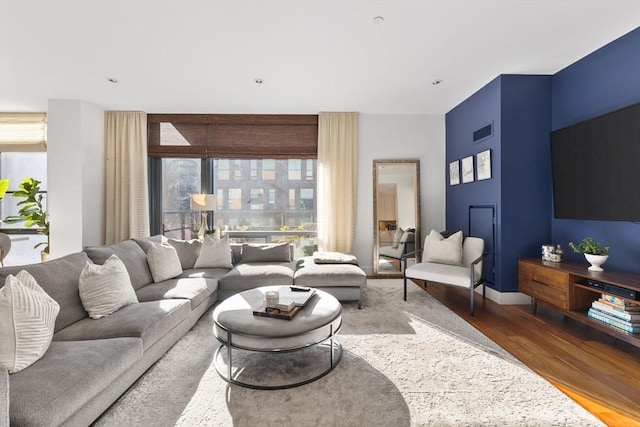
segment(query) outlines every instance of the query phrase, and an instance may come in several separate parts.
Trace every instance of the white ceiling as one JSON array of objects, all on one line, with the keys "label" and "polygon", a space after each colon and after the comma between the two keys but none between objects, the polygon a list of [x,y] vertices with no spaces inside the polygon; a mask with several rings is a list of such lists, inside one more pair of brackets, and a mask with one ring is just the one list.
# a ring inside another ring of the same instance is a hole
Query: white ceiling
[{"label": "white ceiling", "polygon": [[[640,25],[640,0],[628,0],[364,1],[201,1],[0,0],[0,111],[47,111],[47,99],[82,99],[112,110],[140,110],[152,113],[167,112],[200,113],[316,113],[320,111],[358,111],[364,113],[445,113],[500,74],[553,74],[581,58]],[[384,24],[373,24],[375,16],[384,16]],[[118,85],[107,82],[107,76],[119,79]],[[254,78],[264,78],[264,85],[254,84]],[[431,85],[435,79],[443,79],[442,85]]]}]

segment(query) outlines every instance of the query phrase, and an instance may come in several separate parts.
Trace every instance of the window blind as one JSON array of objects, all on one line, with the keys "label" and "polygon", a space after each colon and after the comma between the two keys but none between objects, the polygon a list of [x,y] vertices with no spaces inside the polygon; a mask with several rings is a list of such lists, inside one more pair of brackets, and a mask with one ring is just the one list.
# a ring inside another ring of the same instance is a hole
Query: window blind
[{"label": "window blind", "polygon": [[148,114],[149,145],[147,154],[151,157],[189,157],[202,158],[206,157],[225,158],[317,158],[318,115],[228,115],[206,114]]},{"label": "window blind", "polygon": [[47,133],[46,113],[0,113],[0,152],[35,152],[46,151],[46,131]]}]

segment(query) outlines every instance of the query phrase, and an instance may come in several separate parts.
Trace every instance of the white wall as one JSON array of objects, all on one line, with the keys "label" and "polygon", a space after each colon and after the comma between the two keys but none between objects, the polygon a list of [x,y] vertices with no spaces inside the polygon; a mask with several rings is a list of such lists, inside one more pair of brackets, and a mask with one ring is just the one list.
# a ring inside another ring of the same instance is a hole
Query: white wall
[{"label": "white wall", "polygon": [[431,229],[444,230],[445,224],[445,120],[444,115],[383,115],[361,114],[359,120],[358,190],[356,236],[354,252],[358,259],[361,267],[369,274],[373,274],[373,248],[374,242],[373,229],[373,160],[400,159],[420,159],[420,185],[422,238]]},{"label": "white wall", "polygon": [[98,106],[82,100],[49,100],[47,118],[47,135],[48,143],[47,152],[48,210],[50,221],[51,258],[56,258],[82,250],[84,246],[102,244],[104,232],[104,110]]}]

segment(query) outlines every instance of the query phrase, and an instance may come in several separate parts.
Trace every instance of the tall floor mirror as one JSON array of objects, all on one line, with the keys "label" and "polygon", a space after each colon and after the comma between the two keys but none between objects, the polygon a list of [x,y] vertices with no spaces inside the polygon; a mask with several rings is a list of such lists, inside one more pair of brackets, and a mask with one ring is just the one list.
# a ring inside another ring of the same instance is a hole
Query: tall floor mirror
[{"label": "tall floor mirror", "polygon": [[[415,159],[405,160],[400,159],[392,160],[373,160],[374,216],[374,270],[377,275],[401,275],[403,266],[402,259],[403,255],[417,251],[420,246],[420,192],[419,187],[420,175],[419,160]],[[410,260],[415,260],[414,255]]]}]

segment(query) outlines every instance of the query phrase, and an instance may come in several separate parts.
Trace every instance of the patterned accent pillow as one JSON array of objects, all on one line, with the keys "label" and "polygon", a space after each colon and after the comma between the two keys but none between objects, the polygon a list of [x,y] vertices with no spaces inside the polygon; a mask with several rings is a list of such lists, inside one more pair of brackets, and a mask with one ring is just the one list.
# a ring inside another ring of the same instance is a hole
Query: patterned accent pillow
[{"label": "patterned accent pillow", "polygon": [[147,260],[153,279],[155,283],[174,278],[182,274],[182,266],[176,250],[173,246],[154,243],[150,243],[147,255]]},{"label": "patterned accent pillow", "polygon": [[7,276],[4,286],[0,290],[0,367],[7,370],[12,374],[21,371],[41,358],[48,349],[52,339],[56,318],[60,309],[59,304],[44,291],[27,271],[22,270],[15,276],[11,275]]},{"label": "patterned accent pillow", "polygon": [[434,230],[432,230],[425,240],[425,244],[423,262],[429,262],[461,266],[462,264],[463,252],[462,245],[463,235],[461,230],[457,232],[445,239],[442,235]]},{"label": "patterned accent pillow", "polygon": [[130,278],[124,263],[114,254],[107,258],[103,265],[94,264],[88,261],[81,274],[79,280],[79,290],[80,298],[85,309],[93,320],[110,315],[126,305],[139,302],[132,285]]},{"label": "patterned accent pillow", "polygon": [[232,254],[228,236],[225,236],[218,240],[207,233],[203,241],[200,253],[194,265],[194,268],[233,268],[232,259]]}]

